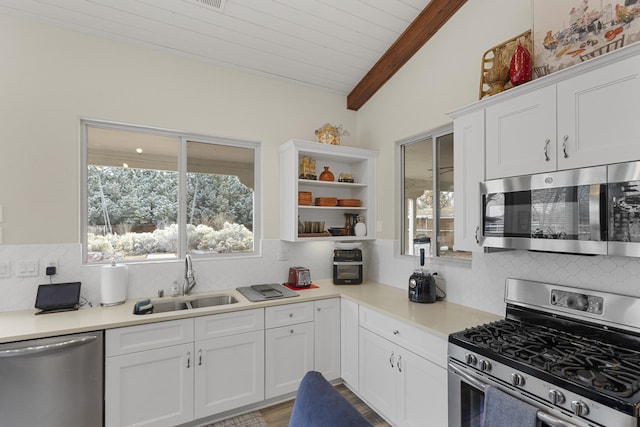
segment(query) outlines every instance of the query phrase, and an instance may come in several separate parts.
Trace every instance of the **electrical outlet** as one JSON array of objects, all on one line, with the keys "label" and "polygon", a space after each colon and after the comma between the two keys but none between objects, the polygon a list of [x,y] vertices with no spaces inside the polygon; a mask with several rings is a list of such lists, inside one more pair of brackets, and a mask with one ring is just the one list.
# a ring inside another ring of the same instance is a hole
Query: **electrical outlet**
[{"label": "electrical outlet", "polygon": [[0,278],[9,278],[11,277],[11,273],[10,262],[8,261],[0,261]]},{"label": "electrical outlet", "polygon": [[59,270],[58,260],[55,258],[47,258],[45,262],[45,270],[47,266],[48,267],[55,267],[58,272]]},{"label": "electrical outlet", "polygon": [[289,258],[289,252],[288,247],[285,246],[281,243],[277,251],[277,260],[280,261],[287,261]]},{"label": "electrical outlet", "polygon": [[16,277],[34,277],[38,276],[38,260],[20,260],[16,262]]}]

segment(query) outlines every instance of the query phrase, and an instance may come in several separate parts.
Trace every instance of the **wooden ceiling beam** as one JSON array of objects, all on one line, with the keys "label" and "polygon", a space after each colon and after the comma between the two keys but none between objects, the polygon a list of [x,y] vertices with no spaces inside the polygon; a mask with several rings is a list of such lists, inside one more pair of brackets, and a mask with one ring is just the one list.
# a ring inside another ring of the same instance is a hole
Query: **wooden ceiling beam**
[{"label": "wooden ceiling beam", "polygon": [[347,96],[347,109],[356,111],[361,107],[398,71],[456,12],[468,0],[432,0],[369,71]]}]

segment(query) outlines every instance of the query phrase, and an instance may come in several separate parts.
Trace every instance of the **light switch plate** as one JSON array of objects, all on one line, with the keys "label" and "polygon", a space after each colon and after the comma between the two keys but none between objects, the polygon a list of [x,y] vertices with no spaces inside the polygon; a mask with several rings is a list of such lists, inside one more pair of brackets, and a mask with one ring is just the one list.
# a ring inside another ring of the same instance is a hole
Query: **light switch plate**
[{"label": "light switch plate", "polygon": [[34,277],[38,276],[38,260],[20,260],[16,262],[16,277]]}]

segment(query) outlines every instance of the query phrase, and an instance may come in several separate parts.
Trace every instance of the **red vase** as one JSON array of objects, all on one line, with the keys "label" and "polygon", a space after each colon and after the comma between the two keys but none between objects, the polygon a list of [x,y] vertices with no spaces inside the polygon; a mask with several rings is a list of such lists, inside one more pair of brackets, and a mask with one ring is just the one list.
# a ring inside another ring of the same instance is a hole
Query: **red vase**
[{"label": "red vase", "polygon": [[532,76],[532,66],[531,57],[528,51],[518,42],[510,63],[510,81],[515,86],[525,83],[531,80]]}]

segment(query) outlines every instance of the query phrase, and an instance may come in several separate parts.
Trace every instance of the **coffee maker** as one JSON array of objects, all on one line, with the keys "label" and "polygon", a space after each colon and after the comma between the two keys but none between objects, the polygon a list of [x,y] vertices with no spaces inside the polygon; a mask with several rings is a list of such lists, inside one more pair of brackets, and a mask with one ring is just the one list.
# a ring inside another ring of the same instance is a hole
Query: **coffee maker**
[{"label": "coffee maker", "polygon": [[416,262],[413,274],[409,277],[408,296],[409,300],[413,302],[426,303],[432,303],[436,301],[436,282],[433,274],[428,271],[425,266],[425,260],[431,256],[430,245],[430,238],[423,235],[419,235],[414,238],[414,255]]}]

